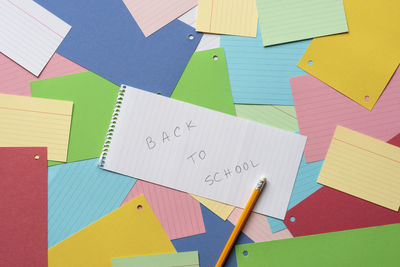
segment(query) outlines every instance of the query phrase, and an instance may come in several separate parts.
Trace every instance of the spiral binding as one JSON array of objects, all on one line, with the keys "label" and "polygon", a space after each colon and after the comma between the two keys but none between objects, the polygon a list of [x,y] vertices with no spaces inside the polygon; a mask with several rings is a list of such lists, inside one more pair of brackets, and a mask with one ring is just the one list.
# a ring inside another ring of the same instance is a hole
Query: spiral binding
[{"label": "spiral binding", "polygon": [[114,110],[110,124],[107,133],[100,158],[99,157],[99,162],[98,164],[100,168],[104,167],[105,161],[107,157],[107,154],[109,150],[114,132],[117,121],[121,107],[126,89],[126,85],[122,85],[119,92]]}]

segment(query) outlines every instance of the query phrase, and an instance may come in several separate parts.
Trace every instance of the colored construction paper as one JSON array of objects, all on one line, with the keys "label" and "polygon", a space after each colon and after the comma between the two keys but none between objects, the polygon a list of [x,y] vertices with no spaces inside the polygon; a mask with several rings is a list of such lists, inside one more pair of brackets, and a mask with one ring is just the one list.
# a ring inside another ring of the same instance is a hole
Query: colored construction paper
[{"label": "colored construction paper", "polygon": [[278,266],[282,267],[289,266],[377,266],[398,266],[398,248],[400,245],[400,224],[382,226],[316,235],[252,244],[239,245],[235,247],[238,266],[250,266],[254,267],[263,266]]},{"label": "colored construction paper", "polygon": [[[198,251],[200,266],[206,267],[215,265],[222,251],[234,228],[234,225],[228,221],[224,221],[202,205],[201,207],[203,215],[206,231],[206,233],[198,235],[175,240],[171,241],[178,252],[191,251]],[[236,267],[236,259],[233,250],[232,250],[224,266],[229,267]],[[236,244],[251,243],[253,242],[244,233],[240,234]]]},{"label": "colored construction paper", "polygon": [[[194,53],[186,68],[173,93],[171,98],[183,101],[232,115],[236,114],[231,92],[227,67],[223,48],[208,50]],[[229,215],[234,210],[233,206],[222,203],[199,196],[191,195],[225,221]]]},{"label": "colored construction paper", "polygon": [[0,54],[0,73],[2,74],[0,77],[0,93],[30,96],[31,94],[29,84],[29,82],[34,81],[40,79],[45,79],[53,77],[71,74],[86,71],[84,68],[71,61],[56,53],[55,53],[41,73],[38,77],[34,75],[2,54]]},{"label": "colored construction paper", "polygon": [[[275,233],[272,232],[268,221],[266,216],[254,212],[253,211],[247,220],[242,232],[248,236],[252,240],[255,242],[259,242],[268,241],[287,238],[291,238],[292,236],[290,232],[286,229]],[[236,225],[244,209],[236,208],[230,215],[228,219],[232,224]]]},{"label": "colored construction paper", "polygon": [[301,236],[310,235],[369,227],[396,223],[400,223],[400,213],[388,209],[337,190],[327,187],[322,187],[303,201],[289,210],[284,221],[293,236]]},{"label": "colored construction paper", "polygon": [[221,0],[217,1],[211,0],[198,0],[198,14],[196,27],[196,31],[209,33],[226,34],[256,37],[257,29],[257,19],[258,21],[257,10],[255,0]]},{"label": "colored construction paper", "polygon": [[301,75],[306,73],[296,66],[298,62],[310,43],[310,40],[268,47],[263,47],[261,38],[260,29],[256,38],[232,36],[221,36],[221,45],[225,50],[234,100],[235,103],[244,104],[265,104],[288,105],[293,105],[293,100],[289,80],[290,77]]},{"label": "colored construction paper", "polygon": [[[306,137],[198,106],[155,94],[129,86],[122,85],[111,124],[112,130],[108,134],[103,151],[99,160],[99,168],[142,179],[146,181],[240,207],[244,207],[259,177],[267,176],[273,186],[266,188],[253,208],[255,212],[283,219],[285,214],[306,141]],[[157,168],[153,166],[156,162]]]},{"label": "colored construction paper", "polygon": [[398,26],[400,19],[400,2],[395,0],[381,1],[343,0],[349,29],[349,33],[329,36],[314,39],[298,64],[299,67],[369,110],[372,110],[400,62],[400,52],[398,48],[400,43],[400,30]]},{"label": "colored construction paper", "polygon": [[183,266],[199,266],[198,253],[196,250],[191,252],[186,252],[166,254],[151,255],[134,257],[126,258],[122,258],[112,259],[112,267],[139,267],[143,266],[150,267],[160,267]]},{"label": "colored construction paper", "polygon": [[[203,35],[196,49],[196,51],[201,51],[210,49],[219,48],[220,46],[220,35],[216,34],[203,34]],[[193,27],[195,27],[196,26],[197,18],[198,7],[196,6],[178,18],[178,19],[187,24]]]},{"label": "colored construction paper", "polygon": [[55,246],[49,249],[48,253],[49,266],[55,267],[62,266],[72,266],[81,267],[94,266],[99,267],[112,265],[112,258],[129,257],[151,254],[173,253],[176,252],[174,248],[143,195],[141,195],[128,203],[107,215]]},{"label": "colored construction paper", "polygon": [[201,34],[196,33],[194,29],[177,20],[173,21],[152,35],[146,38],[122,1],[108,0],[99,1],[95,0],[35,0],[40,4],[70,24],[73,28],[58,49],[58,53],[106,79],[118,85],[127,84],[167,96],[171,94],[192,54],[201,38]]},{"label": "colored construction paper", "polygon": [[97,159],[81,161],[54,166],[48,168],[48,247],[50,248],[111,212],[119,207],[130,190],[135,183],[136,179],[110,172],[100,170],[97,166]]},{"label": "colored construction paper", "polygon": [[299,130],[297,122],[295,107],[291,106],[286,106],[264,105],[248,105],[236,104],[235,107],[237,116],[242,118],[255,121],[264,124],[276,127],[285,130],[289,131],[294,132]]},{"label": "colored construction paper", "polygon": [[0,53],[4,54],[30,72],[35,76],[39,75],[71,28],[72,27],[44,8],[31,0],[1,0],[0,16],[2,19],[0,22]]},{"label": "colored construction paper", "polygon": [[400,147],[400,134],[398,134],[392,138],[387,142],[390,144],[395,145],[399,147]]},{"label": "colored construction paper", "polygon": [[[85,72],[76,74],[38,81],[31,83],[31,90],[32,96],[54,99],[74,101],[74,105],[67,161],[70,162],[94,158],[97,158],[102,149],[105,138],[113,112],[119,89],[118,86],[91,72]],[[50,162],[49,165],[54,165],[54,162]]]},{"label": "colored construction paper", "polygon": [[205,232],[204,224],[199,202],[192,198],[189,194],[151,183],[139,180],[136,183],[126,197],[122,204],[123,205],[127,203],[132,199],[142,194],[145,196],[157,218],[166,232],[170,240],[181,238],[194,235],[200,234]]},{"label": "colored construction paper", "polygon": [[[323,161],[319,161],[310,163],[306,163],[303,155],[302,159],[293,189],[291,197],[289,202],[288,209],[290,209],[295,206],[320,188],[322,186],[316,182],[321,169]],[[283,221],[272,217],[267,217],[270,226],[273,233],[286,229],[286,227]]]},{"label": "colored construction paper", "polygon": [[39,146],[48,147],[48,158],[52,160],[65,162],[67,159],[67,154],[70,130],[73,102],[23,96],[0,94],[0,124],[2,125],[0,129],[0,147],[26,147]]},{"label": "colored construction paper", "polygon": [[138,25],[145,36],[147,37],[172,21],[192,8],[197,5],[197,0],[176,0],[168,1],[148,0],[144,1],[136,0],[123,0],[126,6]]},{"label": "colored construction paper", "polygon": [[0,159],[1,163],[0,172],[0,212],[1,216],[0,225],[0,266],[28,266],[47,267],[47,149],[43,147],[0,147]]},{"label": "colored construction paper", "polygon": [[395,146],[346,128],[341,126],[337,126],[325,160],[317,182],[382,206],[395,211],[399,211],[400,201],[400,147]]},{"label": "colored construction paper", "polygon": [[273,45],[301,40],[322,36],[346,32],[348,31],[345,12],[342,0],[309,0],[305,1],[299,0],[285,0],[281,1],[265,0],[256,0],[257,8],[260,21],[260,26],[263,38],[263,42],[264,46]]},{"label": "colored construction paper", "polygon": [[336,126],[340,125],[381,140],[385,142],[400,131],[400,88],[400,69],[395,74],[372,111],[366,109],[359,105],[310,75],[295,77],[290,80],[293,92],[294,101],[301,135],[302,134],[308,136],[307,142],[304,153],[307,162],[322,160],[324,159]]}]

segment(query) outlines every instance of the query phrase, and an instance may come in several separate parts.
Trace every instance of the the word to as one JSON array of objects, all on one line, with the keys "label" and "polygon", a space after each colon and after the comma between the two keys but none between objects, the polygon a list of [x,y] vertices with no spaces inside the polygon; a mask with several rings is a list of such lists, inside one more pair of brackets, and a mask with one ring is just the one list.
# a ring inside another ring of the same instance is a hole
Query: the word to
[{"label": "the word to", "polygon": [[188,133],[194,128],[197,126],[193,124],[191,120],[187,122],[182,127],[180,126],[176,126],[173,130],[168,133],[167,131],[163,131],[161,134],[161,138],[156,142],[151,136],[146,137],[145,141],[149,150],[151,150],[155,148],[159,143],[168,143],[173,138],[179,138],[184,135]]},{"label": "the word to", "polygon": [[194,165],[195,163],[196,165],[196,158],[198,158],[200,160],[204,160],[206,157],[206,152],[203,150],[202,150],[198,152],[195,152],[188,157],[187,158],[187,159],[191,159]]},{"label": "the word to", "polygon": [[248,162],[244,162],[243,164],[239,164],[235,166],[232,170],[228,168],[223,170],[223,172],[214,172],[214,174],[206,176],[205,180],[204,181],[210,185],[210,186],[216,182],[220,182],[223,180],[227,179],[233,175],[235,174],[239,175],[247,171],[252,168],[256,168],[259,164],[254,162],[251,160]]}]

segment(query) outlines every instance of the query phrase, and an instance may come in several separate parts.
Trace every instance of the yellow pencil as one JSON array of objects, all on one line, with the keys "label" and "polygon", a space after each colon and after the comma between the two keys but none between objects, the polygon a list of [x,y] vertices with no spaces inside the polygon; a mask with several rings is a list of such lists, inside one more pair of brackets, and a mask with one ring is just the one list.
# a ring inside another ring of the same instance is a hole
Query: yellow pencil
[{"label": "yellow pencil", "polygon": [[263,188],[267,181],[265,177],[257,183],[256,187],[252,193],[236,225],[221,254],[215,267],[222,267],[228,256],[239,234],[243,228],[261,192]]}]

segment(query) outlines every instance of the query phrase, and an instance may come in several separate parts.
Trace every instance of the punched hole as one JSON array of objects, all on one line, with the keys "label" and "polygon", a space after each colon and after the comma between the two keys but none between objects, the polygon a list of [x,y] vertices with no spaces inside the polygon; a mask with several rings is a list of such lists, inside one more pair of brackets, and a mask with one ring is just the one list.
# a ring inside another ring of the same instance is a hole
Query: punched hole
[{"label": "punched hole", "polygon": [[369,101],[370,99],[370,97],[368,96],[366,96],[364,97],[365,101]]},{"label": "punched hole", "polygon": [[157,95],[163,95],[159,92],[157,92]]},{"label": "punched hole", "polygon": [[248,256],[248,251],[244,250],[246,251],[243,251],[243,255],[246,256]]},{"label": "punched hole", "polygon": [[214,55],[213,58],[214,61],[217,61],[218,60],[218,56],[216,55]]},{"label": "punched hole", "polygon": [[142,210],[143,209],[142,205],[138,205],[137,208],[138,210]]},{"label": "punched hole", "polygon": [[290,221],[293,222],[295,222],[295,217],[291,216],[293,217],[290,217]]},{"label": "punched hole", "polygon": [[34,158],[35,160],[39,160],[40,159],[40,155],[36,154],[35,153]]},{"label": "punched hole", "polygon": [[313,65],[313,61],[311,60],[309,60],[308,63],[308,65],[312,66]]},{"label": "punched hole", "polygon": [[189,34],[188,37],[191,41],[192,40],[194,39],[194,36],[191,34]]},{"label": "punched hole", "polygon": [[124,86],[123,84],[123,88],[126,88],[125,84]]}]

